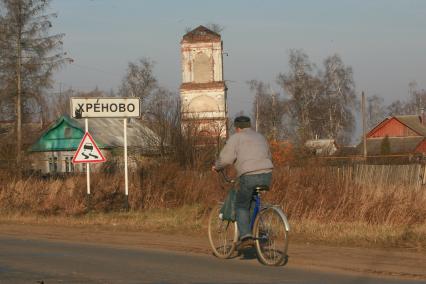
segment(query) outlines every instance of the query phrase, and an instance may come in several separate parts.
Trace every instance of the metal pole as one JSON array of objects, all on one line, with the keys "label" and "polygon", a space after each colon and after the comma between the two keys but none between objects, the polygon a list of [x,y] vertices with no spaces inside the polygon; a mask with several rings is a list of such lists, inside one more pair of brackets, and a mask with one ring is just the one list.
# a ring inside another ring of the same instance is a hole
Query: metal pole
[{"label": "metal pole", "polygon": [[123,121],[124,135],[124,156],[125,174],[125,190],[126,204],[126,208],[127,210],[129,206],[128,201],[128,170],[127,151],[127,119],[126,117]]},{"label": "metal pole", "polygon": [[365,109],[365,95],[363,91],[362,94],[362,99],[361,103],[362,115],[363,135],[363,158],[366,159],[367,157],[366,137],[366,126]]},{"label": "metal pole", "polygon": [[[91,195],[90,188],[90,163],[86,163],[86,170],[87,188],[87,206],[90,211],[90,193]],[[87,134],[88,130],[88,118],[85,118],[85,131]]]}]

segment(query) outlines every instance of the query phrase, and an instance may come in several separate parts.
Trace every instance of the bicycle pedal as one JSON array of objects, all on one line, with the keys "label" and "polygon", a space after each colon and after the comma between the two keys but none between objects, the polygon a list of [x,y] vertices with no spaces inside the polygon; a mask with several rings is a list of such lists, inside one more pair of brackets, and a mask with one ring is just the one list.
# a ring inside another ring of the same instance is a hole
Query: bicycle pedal
[{"label": "bicycle pedal", "polygon": [[249,238],[249,239],[244,240],[239,243],[237,247],[238,247],[238,250],[243,250],[254,247],[255,243],[254,239],[253,238]]}]

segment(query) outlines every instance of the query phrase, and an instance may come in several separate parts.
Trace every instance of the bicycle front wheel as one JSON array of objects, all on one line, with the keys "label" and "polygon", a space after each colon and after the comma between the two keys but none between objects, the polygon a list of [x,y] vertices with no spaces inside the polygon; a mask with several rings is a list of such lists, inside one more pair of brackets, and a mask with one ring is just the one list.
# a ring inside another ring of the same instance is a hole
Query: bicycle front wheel
[{"label": "bicycle front wheel", "polygon": [[209,217],[208,232],[209,239],[212,250],[215,256],[222,258],[229,258],[235,250],[235,248],[238,236],[236,222],[226,221],[221,219],[219,215],[220,213],[221,205],[216,205],[212,210]]},{"label": "bicycle front wheel", "polygon": [[253,230],[254,232],[257,255],[260,262],[266,265],[277,266],[285,264],[287,260],[288,238],[288,232],[284,218],[286,218],[280,209],[273,207],[269,207],[261,211],[256,218]]}]

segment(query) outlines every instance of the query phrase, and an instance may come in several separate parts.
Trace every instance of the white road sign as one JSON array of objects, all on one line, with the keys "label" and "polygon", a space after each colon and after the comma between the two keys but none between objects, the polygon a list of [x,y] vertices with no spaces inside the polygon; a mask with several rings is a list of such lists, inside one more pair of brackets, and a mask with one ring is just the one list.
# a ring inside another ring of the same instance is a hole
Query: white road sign
[{"label": "white road sign", "polygon": [[116,118],[139,117],[141,116],[140,102],[140,98],[125,98],[103,97],[98,97],[96,98],[71,98],[71,113],[73,118]]},{"label": "white road sign", "polygon": [[102,154],[91,135],[87,131],[80,143],[78,148],[73,158],[72,162],[75,163],[96,163],[105,162],[106,160],[104,156]]}]

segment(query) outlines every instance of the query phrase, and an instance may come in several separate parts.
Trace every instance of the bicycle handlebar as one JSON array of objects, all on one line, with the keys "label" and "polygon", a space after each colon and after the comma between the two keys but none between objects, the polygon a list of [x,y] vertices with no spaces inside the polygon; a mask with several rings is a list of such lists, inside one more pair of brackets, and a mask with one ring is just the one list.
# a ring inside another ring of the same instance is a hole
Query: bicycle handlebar
[{"label": "bicycle handlebar", "polygon": [[219,169],[221,170],[217,170],[216,172],[220,173],[220,174],[225,182],[230,183],[235,183],[235,179],[232,179],[228,177],[223,169]]}]

